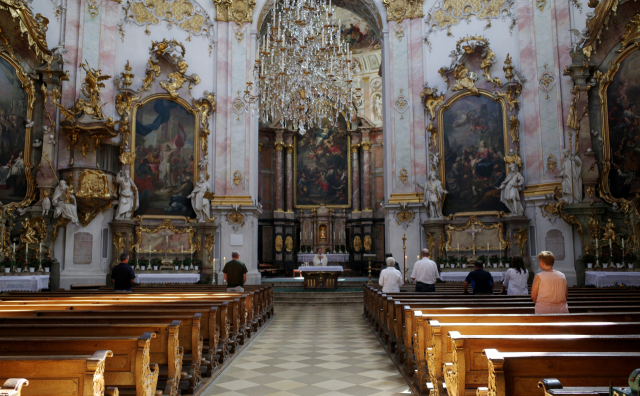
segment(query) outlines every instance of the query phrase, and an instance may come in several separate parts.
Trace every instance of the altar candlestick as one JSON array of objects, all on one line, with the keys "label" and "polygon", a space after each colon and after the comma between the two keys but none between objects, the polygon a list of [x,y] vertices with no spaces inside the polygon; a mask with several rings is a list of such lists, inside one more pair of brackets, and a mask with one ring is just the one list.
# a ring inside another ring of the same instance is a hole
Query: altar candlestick
[{"label": "altar candlestick", "polygon": [[28,264],[28,248],[29,244],[27,243],[26,242],[25,258]]},{"label": "altar candlestick", "polygon": [[15,261],[15,241],[13,244],[13,257]]},{"label": "altar candlestick", "polygon": [[597,251],[598,249],[598,241],[597,237],[595,241],[596,249]]},{"label": "altar candlestick", "polygon": [[490,250],[489,243],[488,241],[487,244],[487,252]]}]

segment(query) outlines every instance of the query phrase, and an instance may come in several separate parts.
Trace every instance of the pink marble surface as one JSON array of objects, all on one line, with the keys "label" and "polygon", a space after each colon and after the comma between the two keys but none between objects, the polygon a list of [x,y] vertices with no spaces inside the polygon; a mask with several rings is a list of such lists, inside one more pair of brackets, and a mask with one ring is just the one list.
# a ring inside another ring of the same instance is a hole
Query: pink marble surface
[{"label": "pink marble surface", "polygon": [[362,160],[362,178],[363,176],[362,185],[362,209],[365,210],[371,209],[371,169],[371,150],[361,150]]},{"label": "pink marble surface", "polygon": [[[116,60],[116,47],[118,40],[117,31],[118,11],[120,6],[117,2],[111,1],[106,1],[102,3],[100,15],[102,27],[101,28],[100,55],[99,67],[102,71],[102,73],[112,76],[102,91],[102,97],[107,98],[113,98],[115,95],[115,85],[112,79],[121,72],[115,70]],[[115,101],[109,101],[107,105],[103,107],[104,112],[106,117],[111,117],[118,118],[115,108]],[[115,142],[119,141],[119,137],[110,140]]]},{"label": "pink marble surface", "polygon": [[360,178],[359,161],[359,157],[358,152],[351,152],[352,168],[352,208],[355,212],[360,210]]},{"label": "pink marble surface", "polygon": [[230,59],[231,61],[230,23],[224,22],[218,22],[218,33],[216,67],[216,79],[217,83],[216,96],[217,107],[216,112],[216,127],[214,132],[215,144],[215,191],[216,195],[227,195],[228,187],[232,177],[229,167],[230,142],[230,118],[232,115],[230,99],[231,82]]},{"label": "pink marble surface", "polygon": [[534,5],[531,1],[519,0],[516,2],[518,19],[518,35],[520,47],[520,72],[528,79],[529,83],[523,86],[521,101],[521,111],[523,115],[523,121],[521,125],[521,140],[525,149],[520,154],[525,158],[526,166],[526,184],[538,184],[544,171],[543,162],[540,154],[541,140],[540,112],[538,100],[538,77],[536,67],[536,59],[534,33]]},{"label": "pink marble surface", "polygon": [[[408,49],[409,63],[409,97],[412,108],[411,138],[412,144],[412,180],[423,183],[426,179],[427,170],[426,155],[425,125],[424,110],[420,96],[424,83],[423,41],[422,32],[422,28],[423,22],[421,18],[415,18],[410,20],[407,28],[409,43]],[[411,182],[410,186],[410,191],[416,191]]]},{"label": "pink marble surface", "polygon": [[286,154],[286,211],[293,211],[293,153],[287,151]]},{"label": "pink marble surface", "polygon": [[276,153],[275,170],[275,204],[276,210],[284,210],[284,198],[283,179],[284,175],[283,150],[276,150],[275,153]]},{"label": "pink marble surface", "polygon": [[[571,14],[570,5],[568,0],[558,0],[552,3],[552,8],[551,13],[553,22],[554,50],[554,60],[556,66],[554,70],[558,89],[560,90],[560,94],[557,98],[559,121],[559,131],[564,131],[564,135],[568,132],[569,128],[565,125],[571,102],[571,95],[570,91],[573,87],[573,82],[570,76],[563,76],[563,69],[572,63],[569,49],[571,46],[571,35],[568,30],[572,28],[571,23]],[[577,26],[573,28],[581,31],[585,26]]]}]

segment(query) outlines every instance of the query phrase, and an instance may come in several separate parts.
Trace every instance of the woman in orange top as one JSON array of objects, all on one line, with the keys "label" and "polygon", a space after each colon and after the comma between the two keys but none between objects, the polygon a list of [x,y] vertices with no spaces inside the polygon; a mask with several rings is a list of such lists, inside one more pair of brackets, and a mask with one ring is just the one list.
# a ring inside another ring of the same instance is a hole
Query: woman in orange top
[{"label": "woman in orange top", "polygon": [[541,251],[538,256],[539,267],[543,270],[535,276],[532,287],[531,295],[532,299],[535,304],[535,314],[555,314],[568,313],[568,307],[567,303],[568,293],[568,285],[564,274],[553,269],[555,259],[553,253],[546,251]]}]

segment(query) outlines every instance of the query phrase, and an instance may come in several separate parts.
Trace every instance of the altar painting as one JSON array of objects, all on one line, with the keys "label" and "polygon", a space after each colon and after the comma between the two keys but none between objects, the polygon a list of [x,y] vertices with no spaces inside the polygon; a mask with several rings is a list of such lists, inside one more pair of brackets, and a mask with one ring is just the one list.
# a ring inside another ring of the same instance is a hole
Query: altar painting
[{"label": "altar painting", "polygon": [[165,233],[159,232],[157,233],[143,233],[142,236],[139,247],[139,253],[141,254],[141,258],[144,258],[144,254],[154,253],[154,257],[157,257],[157,253],[164,253],[166,249],[169,256],[174,257],[181,254],[190,254],[191,245],[189,238],[189,233]]},{"label": "altar painting", "polygon": [[621,62],[618,70],[607,89],[607,107],[608,141],[609,158],[611,165],[608,175],[610,192],[614,198],[632,199],[640,190],[640,109],[636,106],[640,93],[640,51],[634,51]]},{"label": "altar painting", "polygon": [[22,83],[18,77],[15,68],[6,60],[0,57],[0,202],[5,205],[9,203],[22,201],[27,193],[28,183],[25,171],[25,146],[28,99],[27,93],[23,88]]},{"label": "altar painting", "polygon": [[294,200],[296,208],[316,207],[322,204],[329,207],[347,207],[351,204],[350,195],[350,174],[349,137],[346,132],[346,125],[341,117],[341,122],[335,128],[328,120],[324,120],[321,128],[310,128],[306,135],[295,137],[295,161],[294,178],[295,182],[294,195]]},{"label": "altar painting", "polygon": [[441,161],[440,170],[444,188],[448,191],[443,208],[443,214],[448,215],[463,212],[499,211],[510,212],[500,200],[500,192],[498,188],[504,180],[507,173],[503,159],[507,144],[505,132],[506,128],[504,104],[484,95],[476,96],[464,94],[440,114],[440,151]]},{"label": "altar painting", "polygon": [[135,112],[134,134],[136,154],[134,172],[134,179],[140,198],[140,206],[134,215],[167,215],[195,217],[188,195],[193,191],[197,161],[197,154],[194,149],[194,137],[196,133],[195,116],[179,103],[166,99],[156,99],[145,104]]}]

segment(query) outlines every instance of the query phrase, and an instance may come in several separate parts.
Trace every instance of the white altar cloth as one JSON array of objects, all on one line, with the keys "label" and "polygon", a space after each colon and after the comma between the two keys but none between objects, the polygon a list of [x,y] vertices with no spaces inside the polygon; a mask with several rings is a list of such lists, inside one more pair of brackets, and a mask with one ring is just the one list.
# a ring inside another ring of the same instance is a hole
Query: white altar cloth
[{"label": "white altar cloth", "polygon": [[28,276],[4,276],[0,277],[0,292],[22,291],[35,292],[48,288],[49,280],[50,275],[30,275]]},{"label": "white altar cloth", "polygon": [[617,283],[618,285],[635,286],[640,286],[640,272],[635,272],[591,271],[585,271],[585,284],[596,286],[597,288],[608,287],[613,287]]},{"label": "white altar cloth", "polygon": [[[466,278],[470,271],[466,272],[450,271],[440,271],[440,276],[443,281],[450,282],[464,282]],[[503,282],[504,278],[505,271],[487,271],[492,275],[494,282]]]},{"label": "white altar cloth", "polygon": [[[326,256],[329,263],[334,262],[349,262],[349,254],[345,253],[346,254],[339,253],[337,254],[323,254]],[[308,254],[297,254],[298,263],[307,262],[312,263],[316,253]]]},{"label": "white altar cloth", "polygon": [[162,274],[149,274],[136,274],[136,283],[145,284],[161,284],[168,283],[191,284],[198,283],[200,280],[200,274],[188,273]]},{"label": "white altar cloth", "polygon": [[344,267],[340,266],[301,266],[297,269],[302,272],[317,272],[321,271],[326,272],[342,272]]}]

